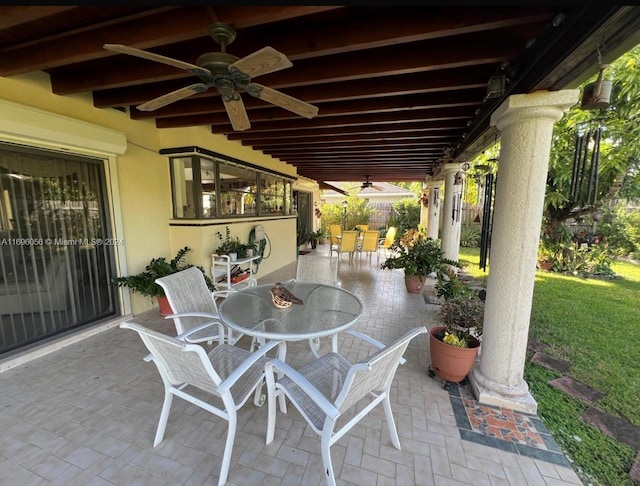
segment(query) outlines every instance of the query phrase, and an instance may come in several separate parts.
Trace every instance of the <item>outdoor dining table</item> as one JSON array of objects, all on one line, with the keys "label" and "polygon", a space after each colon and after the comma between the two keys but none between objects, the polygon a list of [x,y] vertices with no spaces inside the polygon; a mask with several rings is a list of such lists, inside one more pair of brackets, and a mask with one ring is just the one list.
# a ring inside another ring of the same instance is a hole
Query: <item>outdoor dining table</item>
[{"label": "outdoor dining table", "polygon": [[[263,342],[268,340],[298,341],[307,339],[312,342],[323,336],[332,336],[332,351],[337,352],[337,334],[353,326],[363,312],[362,301],[352,293],[342,288],[318,283],[289,281],[282,284],[294,295],[301,300],[303,304],[293,304],[287,308],[278,308],[273,302],[270,290],[275,284],[271,283],[243,289],[224,299],[219,308],[219,315],[223,322],[234,331],[257,338]],[[316,346],[311,345],[312,352],[318,357]]]}]

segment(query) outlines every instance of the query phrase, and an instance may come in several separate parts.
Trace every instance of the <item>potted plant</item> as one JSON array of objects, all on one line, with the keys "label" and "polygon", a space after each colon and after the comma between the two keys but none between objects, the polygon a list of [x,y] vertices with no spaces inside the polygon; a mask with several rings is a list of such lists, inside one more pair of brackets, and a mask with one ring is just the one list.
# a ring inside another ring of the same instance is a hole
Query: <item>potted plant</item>
[{"label": "potted plant", "polygon": [[225,237],[218,231],[216,235],[219,240],[219,244],[215,251],[216,255],[228,255],[232,261],[239,259],[245,258],[249,255],[246,251],[250,249],[255,252],[257,248],[256,245],[242,243],[237,236],[232,237],[228,225],[225,228]]},{"label": "potted plant", "polygon": [[559,243],[553,241],[552,239],[545,235],[540,239],[538,248],[537,261],[538,268],[545,270],[552,270],[560,252],[563,251]]},{"label": "potted plant", "polygon": [[411,293],[421,293],[426,277],[431,273],[440,271],[444,265],[451,265],[460,268],[460,263],[446,258],[437,241],[427,237],[424,230],[412,229],[405,231],[401,239],[390,247],[396,253],[385,260],[380,267],[384,269],[404,269],[407,291]]},{"label": "potted plant", "polygon": [[309,240],[311,244],[312,249],[316,249],[317,246],[321,239],[322,238],[324,238],[324,232],[321,228],[319,230],[315,232],[311,232],[309,236]]},{"label": "potted plant", "polygon": [[444,380],[451,382],[460,382],[465,379],[474,364],[480,343],[484,316],[484,302],[475,296],[463,296],[450,299],[441,306],[439,314],[444,325],[436,326],[430,330],[430,352],[432,367],[429,374],[434,373]]},{"label": "potted plant", "polygon": [[[169,275],[194,266],[184,262],[185,257],[191,248],[184,246],[171,261],[167,262],[165,257],[153,258],[143,271],[137,274],[128,276],[116,277],[112,278],[111,283],[120,287],[126,287],[135,292],[157,299],[160,307],[161,314],[168,315],[173,313],[167,301],[163,289],[155,283],[155,279]],[[202,267],[197,266],[203,273],[207,285],[212,292],[216,289]]]},{"label": "potted plant", "polygon": [[305,225],[301,225],[297,230],[296,237],[296,243],[299,249],[303,246],[305,246],[309,243],[310,239],[310,234]]}]

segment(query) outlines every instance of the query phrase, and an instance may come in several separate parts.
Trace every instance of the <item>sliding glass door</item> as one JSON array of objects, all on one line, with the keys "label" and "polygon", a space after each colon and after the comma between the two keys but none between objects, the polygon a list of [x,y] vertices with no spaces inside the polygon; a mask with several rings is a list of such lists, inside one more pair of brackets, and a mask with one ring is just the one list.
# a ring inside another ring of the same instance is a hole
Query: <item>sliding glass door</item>
[{"label": "sliding glass door", "polygon": [[115,314],[117,301],[110,279],[113,274],[114,246],[121,243],[112,239],[105,194],[104,161],[4,144],[0,144],[0,355]]}]

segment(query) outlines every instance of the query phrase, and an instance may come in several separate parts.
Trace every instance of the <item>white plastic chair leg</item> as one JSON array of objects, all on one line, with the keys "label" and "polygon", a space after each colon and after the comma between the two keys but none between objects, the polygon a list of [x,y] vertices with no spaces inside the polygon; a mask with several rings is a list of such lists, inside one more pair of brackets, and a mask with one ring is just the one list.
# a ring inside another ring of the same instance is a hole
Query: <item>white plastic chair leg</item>
[{"label": "white plastic chair leg", "polygon": [[221,466],[218,486],[224,486],[227,480],[235,436],[237,421],[237,415],[235,410],[228,410],[228,431]]},{"label": "white plastic chair leg", "polygon": [[327,434],[323,433],[321,440],[321,449],[323,462],[323,466],[328,486],[335,486],[336,484],[331,458],[330,449],[330,439],[331,433]]},{"label": "white plastic chair leg", "polygon": [[165,397],[156,433],[154,440],[153,446],[156,447],[163,439],[173,399],[173,395],[165,385]]},{"label": "white plastic chair leg", "polygon": [[391,407],[389,396],[387,391],[387,394],[383,401],[383,406],[388,427],[392,443],[396,449],[401,450],[400,442],[398,436],[396,427],[392,412]]}]

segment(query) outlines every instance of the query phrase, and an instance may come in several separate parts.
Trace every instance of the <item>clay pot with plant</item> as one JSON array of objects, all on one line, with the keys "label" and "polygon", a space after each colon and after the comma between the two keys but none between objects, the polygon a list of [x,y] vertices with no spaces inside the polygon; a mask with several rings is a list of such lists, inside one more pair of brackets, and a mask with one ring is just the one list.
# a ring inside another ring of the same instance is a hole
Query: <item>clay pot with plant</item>
[{"label": "clay pot with plant", "polygon": [[435,375],[448,382],[460,382],[464,380],[475,363],[482,334],[484,315],[484,302],[476,297],[465,296],[453,298],[447,301],[441,306],[439,314],[443,324],[430,329],[430,351],[432,366],[429,372],[431,376]]},{"label": "clay pot with plant", "polygon": [[423,229],[410,229],[405,232],[400,240],[392,245],[391,249],[394,253],[381,264],[382,269],[404,269],[406,290],[411,293],[421,293],[425,280],[429,274],[441,271],[449,265],[460,268],[460,263],[446,258],[437,241],[427,237]]}]

